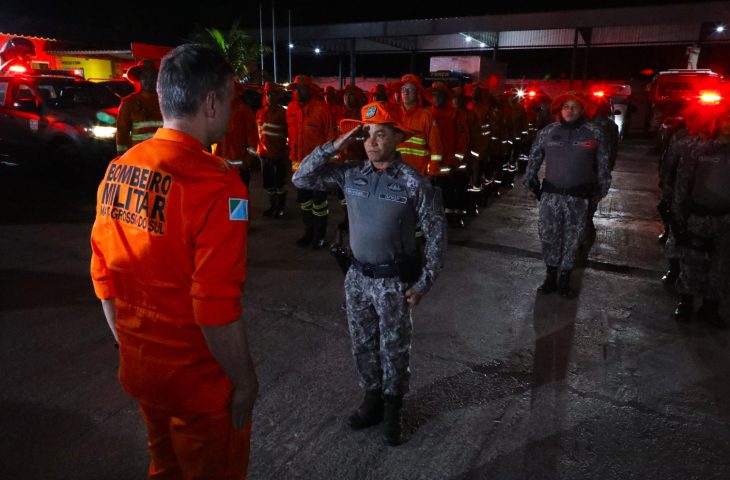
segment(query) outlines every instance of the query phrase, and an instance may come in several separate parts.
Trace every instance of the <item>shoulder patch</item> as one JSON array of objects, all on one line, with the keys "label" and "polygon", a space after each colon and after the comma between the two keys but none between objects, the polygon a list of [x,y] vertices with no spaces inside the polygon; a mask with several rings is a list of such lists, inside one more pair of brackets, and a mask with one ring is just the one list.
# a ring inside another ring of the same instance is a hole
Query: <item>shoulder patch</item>
[{"label": "shoulder patch", "polygon": [[233,198],[229,198],[229,220],[234,221],[248,221],[248,199]]}]

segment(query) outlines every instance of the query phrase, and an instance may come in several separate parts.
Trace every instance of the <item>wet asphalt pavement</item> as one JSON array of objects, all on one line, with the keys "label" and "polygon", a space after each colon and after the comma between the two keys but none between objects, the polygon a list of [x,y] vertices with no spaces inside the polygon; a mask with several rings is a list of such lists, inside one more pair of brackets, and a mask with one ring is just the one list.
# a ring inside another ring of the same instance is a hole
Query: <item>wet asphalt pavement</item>
[{"label": "wet asphalt pavement", "polygon": [[[544,274],[536,228],[537,205],[521,189],[507,190],[463,230],[450,230],[445,270],[414,313],[411,391],[404,404],[405,444],[395,448],[382,446],[377,427],[352,433],[343,422],[360,398],[343,312],[342,275],[330,253],[294,247],[301,226],[292,200],[284,220],[265,219],[260,213],[267,207],[258,175],[253,179],[248,281],[243,302],[260,382],[260,398],[255,410],[252,456],[248,479],[703,479],[730,479],[730,334],[699,323],[677,324],[671,317],[677,298],[658,281],[666,265],[655,237],[661,232],[656,212],[656,156],[648,141],[632,140],[622,145],[611,191],[598,208],[596,241],[573,276],[580,295],[570,300],[535,294]],[[116,380],[117,354],[88,278],[89,234],[93,219],[96,175],[0,167],[0,479],[144,479],[147,463],[144,429],[134,403],[127,398]],[[338,207],[332,207],[331,226],[342,218]],[[721,311],[730,319],[727,301]]]}]

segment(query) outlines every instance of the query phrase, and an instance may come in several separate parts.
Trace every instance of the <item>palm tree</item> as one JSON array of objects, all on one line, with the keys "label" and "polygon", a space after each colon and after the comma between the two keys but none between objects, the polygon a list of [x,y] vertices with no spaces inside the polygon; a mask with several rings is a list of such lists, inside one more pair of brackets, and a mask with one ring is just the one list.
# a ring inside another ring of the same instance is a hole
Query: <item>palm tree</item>
[{"label": "palm tree", "polygon": [[217,49],[221,52],[231,65],[237,77],[242,81],[249,81],[251,73],[250,65],[258,65],[261,53],[267,55],[271,52],[271,48],[254,41],[239,26],[239,21],[236,20],[226,34],[215,28],[204,28],[198,27],[198,31],[193,36],[193,41],[207,45]]}]

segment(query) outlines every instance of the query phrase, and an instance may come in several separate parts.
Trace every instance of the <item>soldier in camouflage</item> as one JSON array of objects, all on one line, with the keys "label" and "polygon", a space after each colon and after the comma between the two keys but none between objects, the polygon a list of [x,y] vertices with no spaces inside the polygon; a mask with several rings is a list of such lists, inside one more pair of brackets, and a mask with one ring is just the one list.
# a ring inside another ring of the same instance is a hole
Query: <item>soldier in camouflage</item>
[{"label": "soldier in camouflage", "polygon": [[[606,139],[609,152],[609,157],[610,169],[612,172],[617,159],[619,143],[619,132],[618,127],[614,121],[609,117],[611,112],[611,106],[609,100],[605,97],[601,96],[599,97],[594,94],[595,110],[590,122],[596,125],[602,130],[604,138]],[[588,232],[591,242],[595,237],[595,226],[593,220],[597,209],[598,203],[591,201],[589,208],[589,213]]]},{"label": "soldier in camouflage", "polygon": [[690,124],[690,134],[697,132],[699,139],[690,145],[679,159],[672,203],[673,226],[677,242],[682,245],[680,270],[677,286],[681,299],[675,312],[675,319],[682,321],[690,321],[693,311],[693,300],[695,295],[701,295],[704,301],[697,313],[698,317],[714,326],[726,328],[728,324],[719,314],[719,301],[727,296],[730,285],[730,187],[730,117],[726,106],[718,106],[709,111],[705,111],[706,118],[699,126]]},{"label": "soldier in camouflage", "polygon": [[[383,432],[386,445],[397,445],[400,441],[400,426],[402,399],[409,387],[409,360],[412,328],[411,309],[431,287],[441,268],[446,242],[445,218],[440,193],[426,178],[404,162],[396,147],[415,132],[405,127],[393,118],[384,102],[374,102],[363,106],[362,121],[347,118],[340,123],[346,133],[335,140],[318,147],[306,157],[292,179],[296,188],[319,189],[343,188],[348,206],[352,263],[345,280],[347,314],[355,361],[365,392],[365,399],[347,420],[353,429],[361,429],[384,421]],[[343,164],[328,161],[355,142],[363,139],[368,160]],[[424,262],[420,253],[414,232],[419,221],[425,239]]]},{"label": "soldier in camouflage", "polygon": [[659,168],[659,186],[661,198],[657,207],[665,227],[665,241],[664,252],[670,266],[661,281],[668,286],[674,286],[680,270],[681,246],[677,244],[674,232],[671,227],[672,222],[671,207],[673,197],[677,167],[683,152],[688,152],[698,139],[696,135],[688,135],[686,126],[682,126],[671,136],[666,149],[660,157]]},{"label": "soldier in camouflage", "polygon": [[[597,202],[607,194],[611,183],[611,176],[608,143],[599,127],[585,121],[585,111],[590,105],[585,96],[576,92],[568,92],[556,97],[552,104],[553,112],[560,115],[560,120],[549,125],[539,132],[531,150],[523,184],[539,198],[539,222],[538,226],[547,272],[545,280],[537,291],[546,294],[557,290],[562,297],[571,297],[570,277],[588,220],[590,201]],[[541,184],[537,176],[543,161],[546,165],[544,178]]]}]

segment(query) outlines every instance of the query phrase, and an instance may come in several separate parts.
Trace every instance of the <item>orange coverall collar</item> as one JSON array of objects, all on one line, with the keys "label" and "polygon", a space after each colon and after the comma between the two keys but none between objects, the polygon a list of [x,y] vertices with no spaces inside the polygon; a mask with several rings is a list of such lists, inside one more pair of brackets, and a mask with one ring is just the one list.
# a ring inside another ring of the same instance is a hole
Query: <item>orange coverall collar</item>
[{"label": "orange coverall collar", "polygon": [[203,144],[193,137],[182,131],[168,128],[160,128],[155,132],[154,138],[182,143],[193,148],[205,150]]}]

